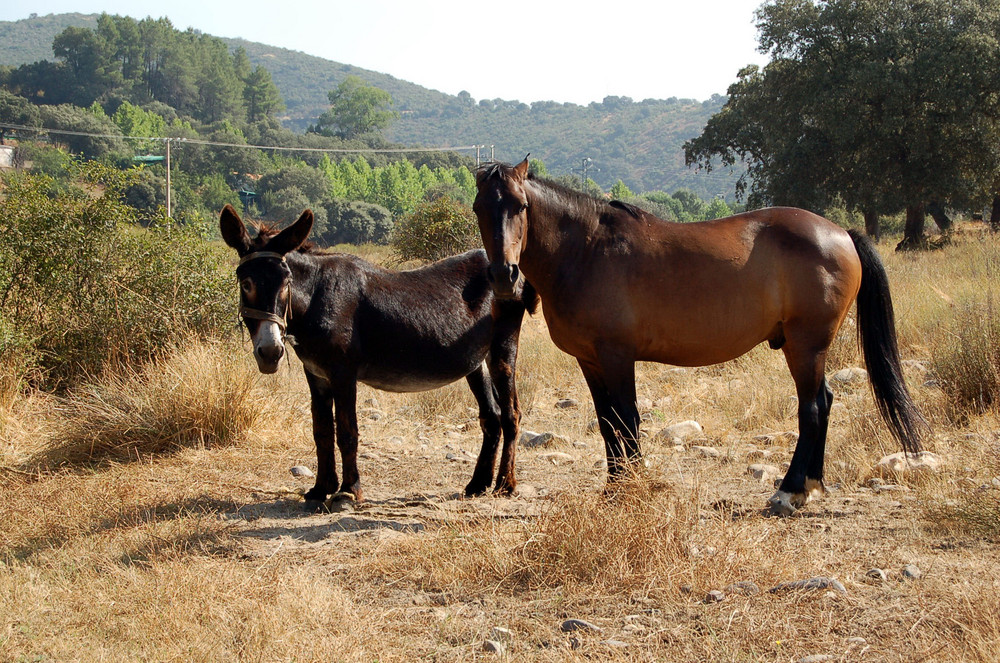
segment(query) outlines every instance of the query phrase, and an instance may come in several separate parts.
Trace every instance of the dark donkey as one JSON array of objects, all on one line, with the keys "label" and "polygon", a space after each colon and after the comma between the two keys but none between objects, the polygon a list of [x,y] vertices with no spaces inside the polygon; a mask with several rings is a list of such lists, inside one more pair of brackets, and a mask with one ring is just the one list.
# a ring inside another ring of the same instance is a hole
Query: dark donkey
[{"label": "dark donkey", "polygon": [[[351,255],[322,253],[305,241],[313,225],[313,213],[307,209],[294,224],[279,232],[264,227],[253,240],[235,210],[228,204],[219,215],[222,237],[239,255],[240,312],[253,340],[253,351],[261,373],[275,373],[283,356],[286,333],[303,365],[310,390],[318,469],[315,486],[304,495],[309,507],[316,509],[328,498],[361,500],[362,492],[356,458],[359,434],[356,417],[357,381],[385,391],[406,392],[434,389],[465,377],[478,403],[483,443],[466,495],[484,494],[491,484],[500,435],[504,443],[494,491],[509,494],[516,486],[514,466],[520,416],[514,377],[521,322],[526,309],[533,310],[538,300],[529,287],[520,298],[501,300],[495,298],[487,279],[488,260],[482,250],[472,251],[411,271],[393,272]],[[335,439],[342,456],[343,481],[338,483],[334,446]]]},{"label": "dark donkey", "polygon": [[833,396],[824,375],[827,352],[854,300],[858,301],[857,326],[877,406],[893,433],[907,451],[917,450],[923,421],[912,402],[902,377],[887,278],[877,252],[866,238],[801,209],[771,208],[700,223],[669,223],[624,203],[598,200],[528,174],[527,160],[518,165],[488,164],[477,172],[478,193],[474,205],[491,265],[490,278],[499,297],[517,297],[525,276],[537,291],[553,343],[578,360],[592,394],[606,448],[611,480],[639,460],[634,362],[649,361],[699,367],[736,358],[764,341],[783,352],[797,388],[800,435],[789,469],[769,504],[772,511],[787,516],[806,503],[812,493],[821,492],[827,427]]}]

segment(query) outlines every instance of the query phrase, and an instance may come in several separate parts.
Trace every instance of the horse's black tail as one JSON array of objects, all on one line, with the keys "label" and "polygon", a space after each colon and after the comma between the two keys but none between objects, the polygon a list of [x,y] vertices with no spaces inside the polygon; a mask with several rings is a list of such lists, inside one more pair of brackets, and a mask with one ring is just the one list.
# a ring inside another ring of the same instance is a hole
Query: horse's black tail
[{"label": "horse's black tail", "polygon": [[896,336],[894,315],[887,275],[879,255],[870,240],[858,231],[849,231],[862,265],[862,276],[857,301],[857,325],[859,344],[862,349],[873,394],[879,411],[894,436],[902,445],[905,451],[914,453],[920,450],[920,438],[929,427],[914,404],[904,381]]}]

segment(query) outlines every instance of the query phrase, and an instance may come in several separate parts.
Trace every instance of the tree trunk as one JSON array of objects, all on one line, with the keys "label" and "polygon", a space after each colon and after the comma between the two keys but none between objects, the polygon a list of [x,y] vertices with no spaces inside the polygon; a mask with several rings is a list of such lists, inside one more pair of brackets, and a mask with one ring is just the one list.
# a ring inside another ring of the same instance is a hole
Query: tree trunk
[{"label": "tree trunk", "polygon": [[925,241],[923,236],[925,221],[925,209],[923,204],[912,205],[907,206],[903,240],[896,246],[896,251],[915,250],[925,248]]},{"label": "tree trunk", "polygon": [[942,232],[948,232],[952,229],[953,223],[951,219],[947,215],[943,207],[938,201],[932,201],[927,206],[927,211],[932,217]]},{"label": "tree trunk", "polygon": [[994,196],[991,210],[990,225],[993,231],[1000,232],[1000,192]]},{"label": "tree trunk", "polygon": [[863,212],[866,234],[877,242],[880,238],[880,230],[879,217],[876,211],[866,210]]}]

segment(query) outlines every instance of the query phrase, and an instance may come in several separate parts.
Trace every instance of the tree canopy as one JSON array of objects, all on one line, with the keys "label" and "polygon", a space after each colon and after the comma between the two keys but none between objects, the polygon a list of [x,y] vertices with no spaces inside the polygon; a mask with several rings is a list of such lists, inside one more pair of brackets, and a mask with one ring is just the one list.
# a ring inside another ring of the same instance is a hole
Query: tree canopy
[{"label": "tree canopy", "polygon": [[336,89],[329,92],[331,108],[319,118],[316,129],[318,133],[350,139],[381,132],[399,115],[388,108],[393,104],[390,93],[365,83],[359,76],[350,75]]},{"label": "tree canopy", "polygon": [[979,204],[997,194],[1000,171],[1000,99],[996,82],[1000,72],[1000,2],[986,0],[770,0],[757,11],[760,49],[773,57],[765,68],[746,67],[729,90],[730,100],[709,121],[701,135],[685,144],[686,162],[712,170],[716,157],[727,167],[744,161],[748,167],[737,188],[752,204],[790,204],[820,210],[838,200],[870,218],[906,210],[908,218],[905,243],[919,243],[926,206]]}]

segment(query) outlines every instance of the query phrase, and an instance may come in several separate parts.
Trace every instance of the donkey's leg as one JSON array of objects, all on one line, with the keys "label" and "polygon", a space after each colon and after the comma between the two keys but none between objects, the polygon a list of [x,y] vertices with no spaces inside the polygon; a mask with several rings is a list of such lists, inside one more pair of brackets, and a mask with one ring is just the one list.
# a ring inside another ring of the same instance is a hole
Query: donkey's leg
[{"label": "donkey's leg", "polygon": [[481,365],[466,378],[479,407],[479,420],[483,436],[483,441],[472,478],[465,489],[465,496],[473,496],[485,493],[492,482],[496,453],[498,448],[501,432],[500,409],[494,396],[494,388],[490,377]]},{"label": "donkey's leg", "polygon": [[615,356],[609,354],[602,366],[595,366],[578,359],[593,398],[600,428],[606,449],[609,483],[622,478],[629,472],[635,470],[641,461],[641,454],[638,442],[639,415],[636,404],[634,362],[629,359],[607,361]]},{"label": "donkey's leg", "polygon": [[330,494],[337,493],[339,486],[336,467],[334,422],[333,417],[333,392],[328,382],[306,371],[305,376],[310,389],[313,433],[317,454],[317,470],[315,486],[305,493],[306,507],[312,510],[318,510]]},{"label": "donkey's leg", "polygon": [[356,410],[356,401],[357,383],[352,377],[338,382],[334,389],[334,399],[336,407],[336,417],[337,443],[341,453],[343,480],[341,486],[341,494],[346,493],[351,494],[356,502],[360,502],[363,498],[359,472],[357,465],[357,454],[359,438]]},{"label": "donkey's leg", "polygon": [[829,410],[832,400],[828,401],[824,375],[826,347],[818,351],[798,344],[792,344],[791,339],[784,349],[786,360],[795,382],[798,399],[799,438],[788,470],[780,485],[779,490],[768,500],[771,513],[784,516],[790,515],[807,503],[813,491],[822,490],[821,477],[808,477],[810,469],[818,467],[821,473]]},{"label": "donkey's leg", "polygon": [[497,494],[512,494],[516,487],[515,465],[516,449],[520,434],[520,421],[521,415],[516,384],[516,365],[519,347],[519,337],[525,308],[520,303],[515,306],[508,303],[498,303],[498,313],[496,317],[494,333],[487,361],[500,411],[500,419],[504,442],[494,490]]}]

